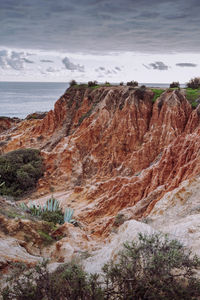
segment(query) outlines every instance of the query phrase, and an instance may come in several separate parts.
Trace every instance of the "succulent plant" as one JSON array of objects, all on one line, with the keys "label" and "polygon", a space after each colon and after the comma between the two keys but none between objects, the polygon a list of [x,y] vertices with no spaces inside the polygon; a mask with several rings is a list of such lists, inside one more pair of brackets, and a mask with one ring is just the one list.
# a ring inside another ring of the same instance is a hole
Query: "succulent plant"
[{"label": "succulent plant", "polygon": [[66,208],[65,210],[64,217],[64,222],[66,222],[70,223],[77,222],[73,219],[72,218],[74,211],[74,210],[70,208]]}]

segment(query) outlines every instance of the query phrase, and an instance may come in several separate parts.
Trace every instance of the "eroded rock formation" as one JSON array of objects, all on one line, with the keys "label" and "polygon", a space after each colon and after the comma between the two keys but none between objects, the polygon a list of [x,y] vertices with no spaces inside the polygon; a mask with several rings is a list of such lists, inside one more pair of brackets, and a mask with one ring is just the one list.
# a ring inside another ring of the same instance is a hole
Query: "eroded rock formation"
[{"label": "eroded rock formation", "polygon": [[[3,143],[1,149],[2,153],[21,148],[29,147],[42,149],[46,170],[44,177],[39,180],[36,198],[49,193],[53,189],[61,194],[60,200],[63,207],[68,206],[75,208],[76,218],[81,221],[85,230],[93,236],[100,237],[108,235],[118,213],[123,213],[129,219],[139,219],[148,215],[156,204],[166,193],[175,189],[185,180],[189,180],[198,176],[200,167],[200,142],[199,138],[200,130],[200,119],[199,106],[194,111],[182,92],[177,90],[168,90],[164,93],[153,103],[153,92],[148,89],[136,89],[122,86],[116,87],[85,88],[80,86],[71,88],[56,102],[54,110],[49,112],[42,120],[25,120],[18,124],[14,131],[10,131],[11,139],[6,141],[7,133],[2,133],[0,139]],[[43,202],[42,198],[38,201]]]}]

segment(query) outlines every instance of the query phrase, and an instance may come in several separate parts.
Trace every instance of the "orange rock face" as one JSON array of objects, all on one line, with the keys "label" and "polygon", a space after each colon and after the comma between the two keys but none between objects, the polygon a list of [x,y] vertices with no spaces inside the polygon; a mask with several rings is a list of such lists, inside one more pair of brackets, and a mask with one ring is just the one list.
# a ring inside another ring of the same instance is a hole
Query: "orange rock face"
[{"label": "orange rock face", "polygon": [[[153,104],[153,92],[147,89],[143,90],[121,86],[119,87],[104,87],[96,89],[82,88],[71,88],[56,102],[54,111],[50,111],[44,119],[38,120],[22,121],[12,135],[12,139],[2,146],[1,151],[5,152],[23,147],[41,148],[46,168],[45,174],[38,184],[38,193],[48,193],[53,186],[56,191],[67,191],[62,203],[63,207],[70,205],[75,208],[77,217],[91,233],[97,236],[108,233],[116,215],[121,211],[125,213],[128,212],[129,218],[137,219],[148,214],[165,193],[177,187],[182,181],[196,176],[200,169],[200,117],[199,108],[193,111],[190,105],[182,93],[178,91],[167,91]],[[6,140],[6,133],[0,135],[1,140]]]}]

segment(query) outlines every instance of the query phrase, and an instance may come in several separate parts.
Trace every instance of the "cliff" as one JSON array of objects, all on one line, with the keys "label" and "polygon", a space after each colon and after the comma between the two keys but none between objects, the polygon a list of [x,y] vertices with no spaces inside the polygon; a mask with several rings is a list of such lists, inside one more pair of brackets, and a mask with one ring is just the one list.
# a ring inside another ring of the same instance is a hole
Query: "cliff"
[{"label": "cliff", "polygon": [[153,103],[153,92],[149,89],[135,89],[128,87],[102,87],[95,89],[78,86],[70,88],[55,104],[54,110],[49,112],[42,120],[23,120],[11,133],[9,142],[5,131],[0,137],[3,144],[1,148],[2,153],[16,149],[28,147],[41,149],[45,164],[45,174],[38,184],[38,191],[35,197],[48,193],[54,188],[55,192],[63,192],[62,206],[74,206],[77,213],[77,217],[97,236],[107,235],[117,214],[122,213],[130,218],[139,219],[149,214],[156,203],[168,192],[176,188],[185,180],[193,178],[199,174],[200,160],[199,154],[200,146],[199,138],[200,128],[200,120],[199,107],[194,111],[180,90],[167,90]]},{"label": "cliff", "polygon": [[[30,118],[17,123],[9,120],[1,119],[0,123],[3,129],[0,135],[0,152],[4,153],[20,148],[37,148],[41,150],[45,165],[45,173],[43,178],[39,180],[37,190],[31,197],[37,203],[44,204],[52,192],[63,208],[68,206],[75,209],[75,219],[79,221],[80,229],[66,223],[56,229],[48,231],[54,243],[49,246],[45,247],[38,231],[44,230],[44,224],[33,221],[28,216],[11,220],[5,215],[5,208],[0,207],[1,219],[0,234],[1,238],[0,249],[2,256],[0,263],[0,269],[5,267],[11,261],[24,261],[33,264],[45,257],[56,263],[65,262],[82,252],[98,250],[92,259],[88,258],[84,263],[86,269],[92,272],[99,271],[102,265],[110,258],[115,256],[123,242],[127,239],[135,239],[138,232],[152,233],[158,230],[168,233],[193,247],[194,253],[199,251],[198,233],[199,203],[198,191],[199,187],[200,153],[200,106],[193,110],[182,92],[177,90],[167,90],[153,103],[154,93],[149,89],[133,88],[125,86],[111,87],[87,88],[83,86],[70,87],[66,92],[55,104],[54,110],[50,111],[43,119]],[[106,237],[106,245],[103,244]]]}]

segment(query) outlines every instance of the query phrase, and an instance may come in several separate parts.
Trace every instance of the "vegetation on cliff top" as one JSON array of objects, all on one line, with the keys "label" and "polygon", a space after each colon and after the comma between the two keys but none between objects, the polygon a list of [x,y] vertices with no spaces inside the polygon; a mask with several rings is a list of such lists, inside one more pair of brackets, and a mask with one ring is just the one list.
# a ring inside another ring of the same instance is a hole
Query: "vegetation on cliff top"
[{"label": "vegetation on cliff top", "polygon": [[5,182],[0,187],[0,195],[7,195],[12,196],[17,198],[23,196],[28,192],[33,190],[36,186],[38,180],[43,174],[43,164],[41,155],[39,150],[35,149],[19,149],[0,156],[0,173],[1,181]]},{"label": "vegetation on cliff top", "polygon": [[62,265],[52,273],[48,271],[46,263],[39,265],[34,269],[29,270],[25,267],[16,269],[18,273],[13,275],[10,279],[9,284],[3,289],[3,300],[8,300],[13,299],[20,300],[65,299],[69,299],[73,300],[78,299],[96,300],[105,299],[133,299],[137,300],[144,299],[152,299],[156,300],[165,299],[197,299],[200,294],[200,281],[196,276],[196,272],[200,266],[200,261],[198,257],[191,257],[191,253],[184,248],[177,240],[169,240],[167,236],[163,236],[156,234],[148,236],[139,234],[139,242],[124,243],[124,250],[119,255],[117,260],[109,262],[103,267],[101,277],[97,274],[91,275],[87,274],[80,265],[75,264],[74,262]]}]

